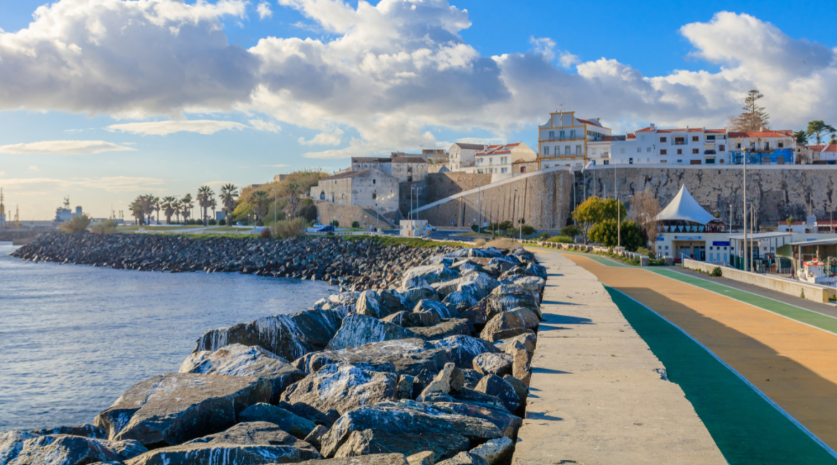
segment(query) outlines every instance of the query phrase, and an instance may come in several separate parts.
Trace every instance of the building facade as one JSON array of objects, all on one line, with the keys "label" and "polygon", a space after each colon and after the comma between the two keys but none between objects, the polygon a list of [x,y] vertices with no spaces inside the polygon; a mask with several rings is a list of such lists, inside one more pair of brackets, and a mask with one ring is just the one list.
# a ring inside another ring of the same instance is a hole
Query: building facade
[{"label": "building facade", "polygon": [[457,143],[452,144],[449,150],[449,160],[448,164],[450,171],[454,172],[465,171],[466,168],[473,168],[475,165],[475,154],[486,149],[486,145],[482,144],[474,144],[455,142]]},{"label": "building facade", "polygon": [[658,129],[654,123],[650,126],[628,134],[624,140],[616,140],[611,143],[611,164],[668,164],[687,165],[720,164],[729,163],[729,157],[725,154],[730,150],[727,129],[686,128],[682,129]]},{"label": "building facade", "polygon": [[748,163],[771,164],[791,164],[795,163],[796,145],[795,140],[790,130],[780,131],[742,132],[729,132],[731,163],[742,163],[744,153],[749,153]]},{"label": "building facade", "polygon": [[366,208],[376,208],[383,213],[393,212],[398,209],[399,201],[399,182],[395,177],[377,169],[365,169],[367,170],[347,171],[320,180],[318,184],[310,189],[309,194],[312,199],[329,202],[339,205],[351,206],[358,206]]},{"label": "building facade", "polygon": [[398,182],[418,182],[426,179],[428,172],[428,163],[425,157],[404,155],[398,153],[394,153],[389,158],[367,157],[352,157],[351,162],[351,171],[357,171],[373,169],[381,171],[396,178]]},{"label": "building facade", "polygon": [[483,151],[477,152],[475,156],[475,165],[476,173],[499,174],[513,174],[512,164],[517,162],[521,163],[529,161],[537,161],[538,155],[522,142],[502,145],[490,145]]},{"label": "building facade", "polygon": [[[599,142],[611,135],[611,129],[602,126],[599,118],[586,120],[575,117],[575,112],[556,112],[550,114],[550,119],[546,124],[539,126],[538,151],[538,158],[541,169],[559,166],[569,166],[582,167],[586,165],[589,156],[588,145],[592,142]],[[605,146],[596,146],[597,150],[603,150]]]}]

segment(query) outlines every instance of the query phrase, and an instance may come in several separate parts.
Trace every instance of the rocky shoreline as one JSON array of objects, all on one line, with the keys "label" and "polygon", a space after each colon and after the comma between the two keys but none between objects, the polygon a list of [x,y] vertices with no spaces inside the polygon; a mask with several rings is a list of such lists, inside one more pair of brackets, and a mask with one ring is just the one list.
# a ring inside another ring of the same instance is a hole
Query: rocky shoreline
[{"label": "rocky shoreline", "polygon": [[[535,350],[546,271],[529,251],[518,250],[437,248],[400,256],[399,264],[381,263],[370,265],[397,276],[393,279],[369,278],[370,288],[343,292],[318,301],[305,312],[268,317],[206,332],[177,372],[159,375],[135,384],[88,425],[31,431],[10,431],[0,434],[0,464],[39,464],[82,465],[97,463],[134,465],[177,464],[252,465],[290,463],[317,465],[509,464],[525,410],[532,354]],[[24,254],[28,259],[89,258],[104,254],[102,243],[77,254],[57,251],[61,238],[41,238]],[[311,241],[287,241],[286,250],[312,248]],[[341,250],[333,238],[319,241],[320,250]],[[381,252],[371,244],[355,244],[361,252]],[[307,260],[316,263],[334,263],[334,256]],[[351,279],[353,289],[361,289],[361,280]]]},{"label": "rocky shoreline", "polygon": [[348,290],[371,289],[391,289],[397,287],[403,271],[425,261],[431,256],[456,250],[449,246],[432,249],[397,245],[384,246],[373,240],[347,241],[337,237],[324,237],[311,239],[271,240],[256,238],[193,238],[186,236],[154,234],[67,234],[54,232],[39,235],[35,240],[14,252],[12,256],[29,261],[43,261],[145,271],[180,272],[196,271],[213,272],[233,272],[265,276],[322,280],[334,285],[344,285]]}]

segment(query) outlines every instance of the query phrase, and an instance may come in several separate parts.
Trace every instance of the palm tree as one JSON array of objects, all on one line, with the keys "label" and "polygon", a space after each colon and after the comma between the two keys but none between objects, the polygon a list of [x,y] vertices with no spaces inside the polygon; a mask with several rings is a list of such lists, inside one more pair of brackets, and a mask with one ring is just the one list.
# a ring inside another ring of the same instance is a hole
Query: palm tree
[{"label": "palm tree", "polygon": [[156,212],[157,213],[155,218],[156,220],[156,224],[159,225],[160,223],[159,219],[160,221],[161,202],[159,197],[153,197],[151,201],[152,203],[152,207]]},{"label": "palm tree", "polygon": [[151,215],[154,211],[154,201],[155,197],[151,194],[143,195],[138,197],[139,204],[142,209],[142,212],[145,218],[143,221],[143,224],[151,224]]},{"label": "palm tree", "polygon": [[177,201],[174,196],[166,196],[161,199],[160,205],[164,211],[166,218],[166,224],[171,224],[171,218],[174,214],[175,210],[175,205]]},{"label": "palm tree", "polygon": [[129,206],[129,210],[130,210],[138,225],[144,225],[144,210],[142,206],[142,202],[141,197],[143,196],[138,196]]},{"label": "palm tree", "polygon": [[188,219],[191,215],[191,210],[194,205],[193,200],[190,193],[187,193],[180,201],[182,212],[184,218],[184,222],[188,222]]},{"label": "palm tree", "polygon": [[231,213],[235,206],[236,202],[236,197],[238,197],[238,187],[231,183],[229,183],[221,187],[221,191],[220,198],[225,210],[225,222],[229,227],[231,220]]},{"label": "palm tree", "polygon": [[196,198],[198,205],[202,208],[203,218],[203,223],[205,227],[208,226],[207,221],[207,209],[211,207],[214,200],[214,193],[209,186],[201,186],[198,191]]},{"label": "palm tree", "polygon": [[257,214],[257,223],[260,227],[263,225],[262,216],[266,213],[268,204],[270,200],[267,192],[259,190],[254,192],[251,196],[250,203],[254,205],[256,216]]},{"label": "palm tree", "polygon": [[176,223],[180,223],[180,219],[179,219],[181,211],[181,204],[180,200],[175,198],[175,202],[172,202],[172,206],[176,220]]},{"label": "palm tree", "polygon": [[285,215],[290,219],[295,218],[299,203],[299,195],[298,193],[299,185],[295,183],[289,183],[286,188],[287,190],[288,200],[287,204],[285,208]]}]

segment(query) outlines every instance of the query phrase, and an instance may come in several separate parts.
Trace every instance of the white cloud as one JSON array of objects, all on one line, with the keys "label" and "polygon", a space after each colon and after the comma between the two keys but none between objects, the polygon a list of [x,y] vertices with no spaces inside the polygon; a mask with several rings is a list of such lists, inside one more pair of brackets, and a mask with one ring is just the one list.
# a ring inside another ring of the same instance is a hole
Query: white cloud
[{"label": "white cloud", "polygon": [[[165,185],[165,181],[160,179],[144,177],[137,177],[118,176],[114,177],[82,178],[65,179],[45,178],[14,178],[2,180],[3,185],[12,187],[17,193],[29,193],[35,191],[40,191],[46,188],[57,189],[65,189],[71,187],[79,187],[102,190],[113,193],[122,192],[144,192],[154,188],[159,188]],[[31,166],[32,171],[39,171],[37,167]]]},{"label": "white cloud", "polygon": [[262,165],[263,167],[267,167],[280,168],[287,167],[290,165],[284,164],[277,164],[273,165]]},{"label": "white cloud", "polygon": [[147,135],[166,135],[178,132],[192,132],[204,135],[210,135],[222,130],[239,130],[248,127],[241,123],[226,121],[204,120],[194,120],[184,121],[170,120],[168,121],[129,123],[110,125],[106,129],[112,132],[117,131]]},{"label": "white cloud", "polygon": [[556,43],[552,39],[547,37],[543,38],[536,38],[532,36],[530,38],[530,42],[533,46],[535,53],[543,55],[548,61],[552,61],[555,56],[554,47],[555,49]]},{"label": "white cloud", "polygon": [[29,170],[34,171],[40,171],[38,167],[34,165],[30,165],[29,168]]},{"label": "white cloud", "polygon": [[261,120],[249,120],[250,125],[257,130],[277,133],[281,131],[281,127],[273,122],[268,122]]},{"label": "white cloud", "polygon": [[298,139],[298,143],[302,145],[339,145],[342,141],[342,137],[343,131],[339,129],[335,129],[329,132],[322,132],[317,134],[309,140],[305,140],[303,136]]},{"label": "white cloud", "polygon": [[117,151],[132,151],[136,149],[120,146],[109,142],[99,141],[76,141],[66,140],[64,141],[46,141],[30,143],[23,143],[0,146],[0,153],[18,155],[39,154],[62,155],[86,155]]},{"label": "white cloud", "polygon": [[559,55],[559,59],[558,60],[561,66],[568,69],[577,64],[581,62],[578,56],[566,51],[561,51]]},{"label": "white cloud", "polygon": [[270,5],[265,1],[263,1],[258,5],[257,9],[260,19],[264,19],[267,17],[272,17],[272,12],[270,8]]}]

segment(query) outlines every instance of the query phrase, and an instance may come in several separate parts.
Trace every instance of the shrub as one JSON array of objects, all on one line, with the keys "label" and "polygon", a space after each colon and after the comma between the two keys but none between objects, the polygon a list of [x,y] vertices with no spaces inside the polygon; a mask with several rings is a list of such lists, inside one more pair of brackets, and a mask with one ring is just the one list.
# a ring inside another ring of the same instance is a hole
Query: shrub
[{"label": "shrub", "polygon": [[479,231],[479,229],[478,225],[472,225],[471,228],[473,232],[477,232],[478,233]]},{"label": "shrub", "polygon": [[356,229],[360,228],[360,223],[357,221],[353,221],[351,225],[352,228]]},{"label": "shrub", "polygon": [[548,239],[547,242],[562,243],[574,243],[574,239],[570,237],[560,236],[555,236]]},{"label": "shrub", "polygon": [[529,236],[535,233],[536,229],[533,227],[529,225],[524,224],[521,229],[524,236]]},{"label": "shrub", "polygon": [[221,219],[218,223],[218,225],[224,226],[226,225],[226,221],[225,219]]},{"label": "shrub", "polygon": [[265,228],[261,229],[260,234],[259,234],[262,239],[271,239],[272,237],[270,228]]},{"label": "shrub", "polygon": [[59,231],[70,233],[78,233],[86,231],[91,222],[91,218],[84,214],[77,216],[73,217],[70,221],[63,223],[58,226]]},{"label": "shrub", "polygon": [[208,221],[208,225],[213,226],[217,225],[218,223],[215,219],[211,219]]},{"label": "shrub", "polygon": [[549,239],[550,235],[550,234],[546,232],[542,232],[544,233],[541,233],[540,238],[545,241]]},{"label": "shrub", "polygon": [[579,235],[583,232],[578,226],[574,225],[568,225],[563,228],[560,235],[573,238]]},{"label": "shrub", "polygon": [[644,256],[646,256],[650,258],[655,258],[654,253],[650,250],[644,247],[640,247],[636,249],[636,253],[638,253]]},{"label": "shrub", "polygon": [[115,220],[108,220],[101,223],[94,225],[90,228],[93,233],[100,234],[115,234],[118,226],[118,224]]},{"label": "shrub", "polygon": [[335,228],[338,228],[340,223],[339,222],[338,220],[332,220],[330,224],[332,226]]},{"label": "shrub", "polygon": [[497,229],[505,231],[512,230],[514,229],[513,223],[510,221],[503,221],[497,225]]},{"label": "shrub", "polygon": [[285,239],[303,236],[305,233],[306,222],[304,218],[293,218],[295,219],[278,221],[270,226],[270,231],[274,237]]},{"label": "shrub", "polygon": [[715,277],[721,277],[722,275],[722,269],[719,267],[715,267],[712,271],[710,275],[710,276]]}]

